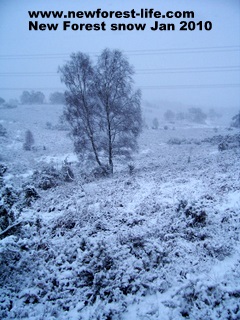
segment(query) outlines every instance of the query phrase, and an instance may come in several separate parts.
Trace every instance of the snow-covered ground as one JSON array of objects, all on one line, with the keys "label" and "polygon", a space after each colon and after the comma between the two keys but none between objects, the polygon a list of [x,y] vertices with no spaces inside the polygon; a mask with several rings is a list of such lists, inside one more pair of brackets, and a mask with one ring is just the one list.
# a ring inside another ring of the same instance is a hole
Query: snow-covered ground
[{"label": "snow-covered ground", "polygon": [[[21,232],[2,238],[0,242],[1,268],[0,319],[109,319],[137,320],[158,319],[240,319],[240,171],[239,167],[240,147],[230,148],[222,152],[218,150],[217,135],[236,135],[237,130],[229,131],[224,127],[213,125],[174,125],[167,129],[145,130],[139,140],[139,153],[135,155],[132,163],[134,167],[133,173],[129,174],[128,163],[116,162],[114,176],[107,178],[86,177],[80,174],[82,168],[73,152],[72,143],[65,130],[47,129],[46,122],[50,122],[55,126],[62,111],[60,106],[21,106],[13,110],[1,110],[1,123],[7,130],[8,136],[1,139],[1,160],[8,168],[4,178],[7,184],[13,184],[20,188],[23,184],[32,183],[31,174],[46,164],[60,167],[66,157],[71,164],[76,178],[73,182],[63,183],[49,190],[36,189],[40,197],[29,207],[24,207],[16,219],[22,223]],[[35,151],[23,151],[24,134],[27,129],[32,131],[35,141]]]}]

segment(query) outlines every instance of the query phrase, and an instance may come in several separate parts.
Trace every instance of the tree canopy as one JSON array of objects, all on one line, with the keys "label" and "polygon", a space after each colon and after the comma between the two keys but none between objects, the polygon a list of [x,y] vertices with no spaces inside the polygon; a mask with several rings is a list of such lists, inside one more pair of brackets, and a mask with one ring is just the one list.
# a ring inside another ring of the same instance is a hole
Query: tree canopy
[{"label": "tree canopy", "polygon": [[75,150],[80,157],[90,160],[95,160],[102,170],[113,172],[113,159],[117,156],[124,156],[130,158],[132,151],[137,151],[137,138],[140,133],[142,125],[141,106],[140,108],[141,95],[140,91],[133,91],[133,69],[120,50],[113,50],[105,49],[99,57],[95,66],[88,55],[80,52],[72,54],[70,60],[64,66],[59,68],[61,75],[61,79],[67,87],[65,94],[66,104],[64,114],[71,127],[71,135],[74,142]]}]

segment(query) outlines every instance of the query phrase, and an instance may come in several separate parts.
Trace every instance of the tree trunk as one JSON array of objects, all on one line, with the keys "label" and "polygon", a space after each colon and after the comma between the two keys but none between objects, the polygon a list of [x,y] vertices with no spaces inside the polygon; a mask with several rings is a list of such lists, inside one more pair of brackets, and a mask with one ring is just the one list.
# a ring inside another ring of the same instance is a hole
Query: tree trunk
[{"label": "tree trunk", "polygon": [[110,173],[113,174],[113,163],[112,156],[113,158],[112,151],[112,144],[111,129],[111,125],[109,117],[109,108],[108,104],[106,110],[107,114],[107,118],[108,132],[108,161],[110,169]]}]

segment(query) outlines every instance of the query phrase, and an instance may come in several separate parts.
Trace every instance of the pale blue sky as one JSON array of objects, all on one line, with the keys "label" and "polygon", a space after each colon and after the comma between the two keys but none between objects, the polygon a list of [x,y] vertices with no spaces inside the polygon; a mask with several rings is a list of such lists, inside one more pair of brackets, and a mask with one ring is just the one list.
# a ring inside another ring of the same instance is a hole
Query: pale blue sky
[{"label": "pale blue sky", "polygon": [[[55,74],[59,65],[63,64],[72,52],[79,51],[97,54],[105,48],[119,49],[124,51],[136,70],[134,78],[136,87],[142,88],[143,99],[153,103],[160,101],[185,105],[196,105],[206,107],[240,107],[240,86],[231,86],[240,83],[240,0],[169,0],[149,1],[85,0],[0,0],[0,96],[6,99],[19,97],[23,88],[41,90],[47,95],[56,89],[63,87],[59,80],[59,75]],[[211,20],[214,28],[210,31],[179,31],[179,22],[186,19],[171,19],[158,20],[162,23],[175,23],[176,31],[153,31],[149,30],[157,19],[118,19],[117,23],[147,23],[146,31],[111,31],[109,27],[116,19],[102,19],[83,21],[78,20],[73,22],[99,23],[105,21],[107,25],[107,31],[62,31],[62,20],[39,20],[39,22],[53,23],[59,23],[59,29],[55,31],[28,31],[28,10],[71,10],[75,11],[94,10],[98,8],[105,10],[129,10],[134,9],[138,11],[142,8],[153,8],[162,12],[190,10],[195,12],[194,22]],[[213,88],[217,85],[224,85],[220,88]]]}]

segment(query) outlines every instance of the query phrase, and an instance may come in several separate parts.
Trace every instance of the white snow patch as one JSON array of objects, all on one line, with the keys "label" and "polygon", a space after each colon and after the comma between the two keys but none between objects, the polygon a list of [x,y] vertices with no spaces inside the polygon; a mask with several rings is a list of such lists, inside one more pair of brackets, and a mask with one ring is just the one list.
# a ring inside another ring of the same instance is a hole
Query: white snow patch
[{"label": "white snow patch", "polygon": [[59,155],[47,156],[43,156],[36,161],[41,162],[45,162],[49,164],[51,163],[58,164],[63,163],[66,159],[69,162],[77,162],[78,160],[76,154],[72,153],[67,153],[69,154]]}]

